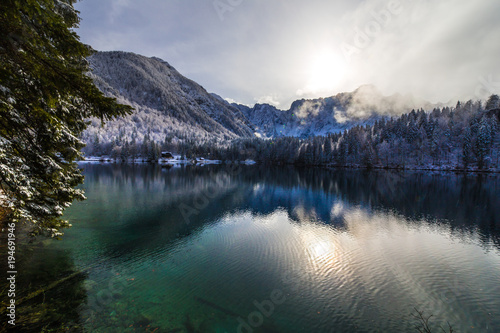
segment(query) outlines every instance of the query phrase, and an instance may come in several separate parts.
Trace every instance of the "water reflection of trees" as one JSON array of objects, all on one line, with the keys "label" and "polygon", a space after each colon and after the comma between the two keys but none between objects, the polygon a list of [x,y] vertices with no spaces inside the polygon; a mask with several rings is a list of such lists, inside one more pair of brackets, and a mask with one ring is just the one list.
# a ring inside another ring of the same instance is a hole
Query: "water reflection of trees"
[{"label": "water reflection of trees", "polygon": [[[280,207],[288,211],[290,216],[300,220],[296,207],[304,207],[319,222],[343,224],[342,219],[332,220],[331,212],[334,205],[339,202],[369,210],[394,212],[410,220],[440,221],[448,224],[454,231],[465,232],[476,230],[484,242],[492,241],[500,249],[500,177],[493,175],[471,175],[437,174],[422,172],[364,171],[354,170],[298,169],[290,167],[276,167],[242,166],[240,170],[227,166],[173,168],[168,169],[155,165],[86,165],[85,170],[89,199],[93,205],[88,217],[100,225],[105,207],[114,216],[124,207],[144,200],[148,205],[139,206],[136,215],[122,217],[124,223],[105,229],[99,229],[92,233],[109,258],[153,247],[164,247],[167,243],[191,234],[211,221],[216,221],[229,211],[251,211],[257,214],[268,214]],[[56,331],[68,326],[76,333],[82,325],[78,309],[86,302],[85,273],[79,274],[32,298],[28,295],[77,272],[69,253],[40,243],[20,249],[17,300],[24,300],[17,305],[17,330],[28,332],[40,331],[45,327]],[[179,210],[180,203],[192,204],[193,198],[210,192],[210,199],[187,224]],[[2,306],[6,300],[6,294],[2,292]],[[5,278],[0,289],[5,290]],[[4,319],[1,329],[7,327]]]},{"label": "water reflection of trees", "polygon": [[[105,257],[133,256],[136,251],[145,251],[158,247],[163,248],[176,239],[190,235],[207,222],[217,220],[229,208],[227,204],[231,202],[230,198],[240,193],[229,167],[204,168],[197,167],[165,168],[157,164],[145,165],[110,164],[102,165],[84,165],[86,178],[85,186],[91,209],[84,205],[76,205],[73,209],[74,216],[78,218],[85,214],[85,223],[89,228],[85,230],[89,232],[88,237],[98,241],[93,242]],[[194,209],[197,213],[189,215],[188,221],[180,210],[181,204]],[[202,207],[198,205],[205,197],[210,197]],[[79,224],[78,220],[72,220],[72,224]]]},{"label": "water reflection of trees", "polygon": [[[248,210],[261,214],[269,214],[278,207],[288,210],[291,217],[297,214],[297,207],[301,206],[311,213],[318,221],[341,224],[342,220],[332,220],[331,213],[334,204],[340,201],[352,206],[356,205],[375,210],[390,210],[411,220],[421,220],[447,222],[453,230],[462,231],[479,230],[479,236],[485,241],[492,240],[500,249],[500,178],[496,175],[468,175],[445,173],[350,170],[343,169],[337,170],[313,168],[242,166],[238,168],[224,165],[214,166],[173,168],[167,169],[157,165],[87,165],[85,173],[93,195],[107,195],[94,193],[96,184],[102,188],[118,188],[120,193],[126,192],[135,193],[129,204],[147,200],[145,218],[138,223],[127,223],[123,226],[130,232],[135,232],[149,225],[160,235],[190,233],[205,222],[214,220],[231,210]],[[187,224],[179,210],[179,204],[193,205],[193,198],[205,196],[208,192],[211,198]],[[109,205],[110,201],[102,200],[102,205]]]},{"label": "water reflection of trees", "polygon": [[[378,171],[350,170],[330,170],[317,168],[303,169],[271,169],[267,168],[243,173],[245,180],[257,179],[264,184],[282,187],[288,190],[280,195],[308,196],[307,191],[313,191],[318,204],[315,208],[317,212],[323,211],[323,220],[329,221],[325,214],[330,212],[332,199],[339,199],[351,205],[357,205],[378,210],[390,210],[411,220],[439,221],[448,223],[452,229],[462,231],[479,230],[479,235],[484,241],[493,240],[500,249],[500,178],[496,175],[469,175],[445,173]],[[293,193],[293,189],[302,189],[302,194]],[[330,202],[330,207],[324,208],[325,202]]]}]

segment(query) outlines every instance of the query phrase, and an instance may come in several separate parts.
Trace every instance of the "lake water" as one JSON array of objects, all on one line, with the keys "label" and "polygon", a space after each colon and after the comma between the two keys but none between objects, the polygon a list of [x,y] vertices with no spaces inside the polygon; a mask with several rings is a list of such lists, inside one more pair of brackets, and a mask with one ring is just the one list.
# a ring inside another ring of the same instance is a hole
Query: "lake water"
[{"label": "lake water", "polygon": [[433,316],[430,321],[434,328],[451,324],[456,332],[500,332],[500,177],[409,172],[308,169],[250,166],[215,166],[167,168],[156,165],[105,165],[83,164],[87,201],[77,203],[64,215],[73,225],[60,241],[45,241],[22,260],[20,283],[34,289],[75,274],[23,306],[43,307],[42,319],[52,327],[70,321],[89,332],[414,332],[416,309]]}]

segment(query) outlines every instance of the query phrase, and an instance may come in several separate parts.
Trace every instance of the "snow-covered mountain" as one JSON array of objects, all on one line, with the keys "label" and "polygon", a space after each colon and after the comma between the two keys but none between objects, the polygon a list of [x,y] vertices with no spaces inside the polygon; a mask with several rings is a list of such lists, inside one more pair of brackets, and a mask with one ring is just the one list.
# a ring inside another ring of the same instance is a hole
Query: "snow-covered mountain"
[{"label": "snow-covered mountain", "polygon": [[415,108],[432,108],[431,104],[406,96],[396,95],[385,97],[372,86],[362,86],[353,92],[341,93],[331,97],[307,100],[303,99],[295,101],[288,110],[284,111],[267,104],[258,104],[253,107],[229,103],[219,96],[208,92],[197,83],[183,76],[165,61],[158,58],[150,58],[132,53],[117,51],[113,52],[98,52],[89,58],[92,71],[89,75],[93,78],[96,84],[106,95],[117,98],[120,103],[131,105],[135,110],[132,115],[111,121],[102,126],[99,120],[93,119],[82,137],[86,143],[115,143],[119,145],[129,142],[142,142],[147,135],[148,140],[160,143],[167,142],[177,142],[193,139],[197,142],[230,140],[236,138],[259,136],[268,138],[282,136],[306,137],[338,132],[359,124],[369,124],[382,117],[401,114]]},{"label": "snow-covered mountain", "polygon": [[303,99],[293,102],[289,110],[283,111],[269,104],[257,104],[252,108],[244,105],[232,104],[240,109],[255,127],[256,131],[265,137],[291,136],[302,137],[308,137],[314,135],[325,135],[329,133],[336,133],[357,125],[373,124],[378,119],[383,117],[396,116],[414,109],[431,109],[436,106],[422,100],[418,100],[409,95],[405,96],[397,94],[390,96],[384,96],[374,87],[370,85],[365,85],[352,92],[340,93],[331,97],[307,100]]},{"label": "snow-covered mountain", "polygon": [[84,135],[84,140],[90,142],[97,136],[100,142],[112,141],[117,138],[131,140],[135,136],[140,142],[148,132],[150,139],[162,143],[166,138],[219,139],[224,140],[236,138],[253,136],[252,125],[239,109],[230,105],[219,97],[215,97],[194,81],[187,79],[166,62],[157,58],[149,58],[132,53],[120,52],[98,52],[88,59],[93,70],[90,74],[99,89],[104,92],[107,96],[116,97],[120,103],[131,105],[135,110],[132,115],[108,122],[102,128],[100,121],[96,119],[91,119],[91,124]]}]

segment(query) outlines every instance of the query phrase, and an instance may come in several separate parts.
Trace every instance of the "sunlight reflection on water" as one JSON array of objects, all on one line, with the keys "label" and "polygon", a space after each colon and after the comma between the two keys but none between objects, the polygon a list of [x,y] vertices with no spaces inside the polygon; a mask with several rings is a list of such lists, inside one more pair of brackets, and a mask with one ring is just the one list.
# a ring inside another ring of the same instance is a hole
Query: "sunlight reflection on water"
[{"label": "sunlight reflection on water", "polygon": [[[89,330],[138,328],[143,324],[162,330],[188,331],[191,326],[203,332],[236,332],[240,318],[246,319],[256,311],[255,302],[269,300],[274,289],[283,292],[285,301],[274,306],[272,312],[254,332],[414,332],[412,315],[415,307],[432,314],[435,324],[445,327],[448,320],[460,332],[500,331],[500,251],[498,231],[498,179],[488,182],[449,177],[398,176],[398,186],[390,192],[386,187],[386,173],[341,172],[250,167],[237,175],[228,174],[223,167],[161,171],[151,166],[88,166],[85,171],[88,202],[74,205],[66,216],[75,225],[55,247],[67,254],[76,267],[85,267],[90,263],[103,261],[98,268],[88,271],[85,283],[87,301],[81,301],[82,319]],[[206,188],[212,188],[209,202],[186,222],[179,210],[180,203],[192,204]],[[108,293],[111,281],[123,282],[124,288],[103,305],[98,302],[99,296]],[[99,304],[91,322],[85,315]],[[120,275],[110,274],[111,267]],[[47,259],[40,255],[39,263]]]}]

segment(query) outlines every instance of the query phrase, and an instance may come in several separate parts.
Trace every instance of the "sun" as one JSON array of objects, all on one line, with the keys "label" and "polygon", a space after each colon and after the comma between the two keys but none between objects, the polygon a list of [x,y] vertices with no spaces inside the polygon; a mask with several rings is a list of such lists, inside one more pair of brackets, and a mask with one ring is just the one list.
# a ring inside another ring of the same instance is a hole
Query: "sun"
[{"label": "sun", "polygon": [[311,54],[307,62],[306,77],[307,86],[306,84],[305,92],[310,93],[314,93],[331,92],[336,90],[343,79],[344,79],[348,69],[346,61],[337,53],[332,50],[326,49],[322,49]]}]

